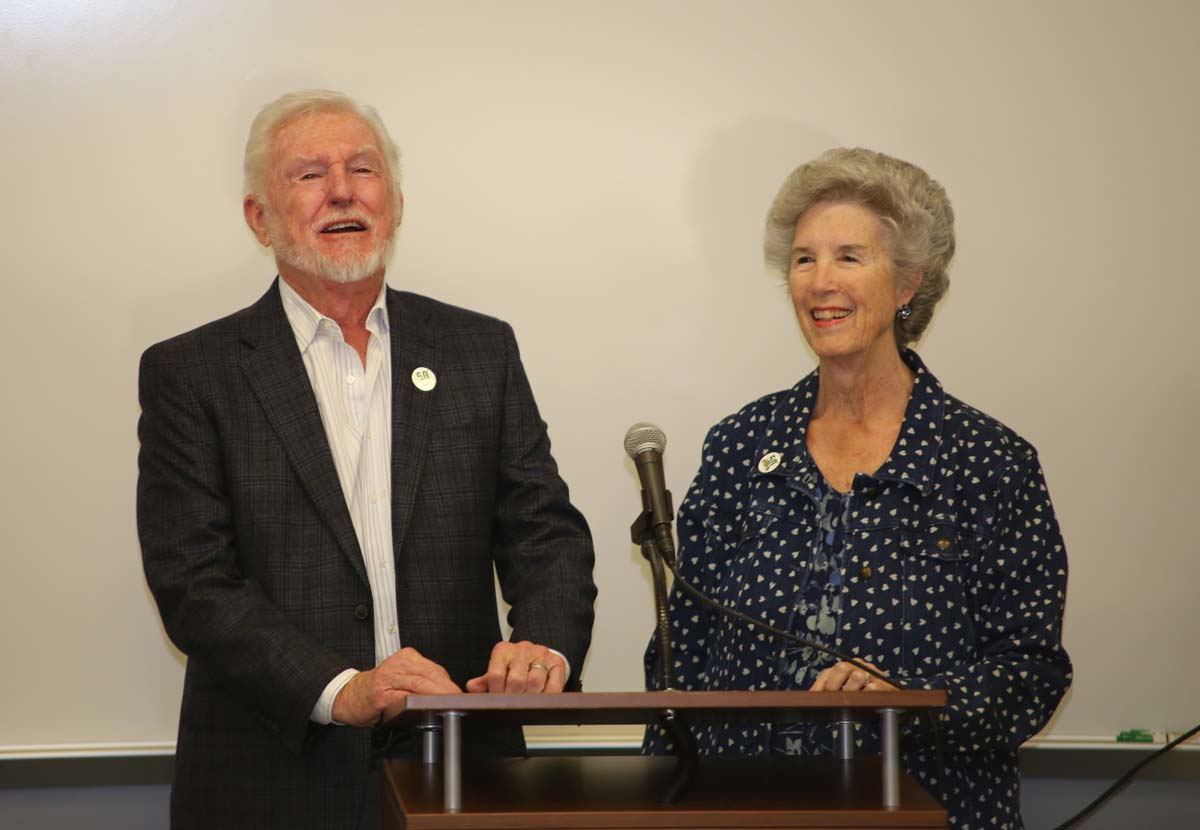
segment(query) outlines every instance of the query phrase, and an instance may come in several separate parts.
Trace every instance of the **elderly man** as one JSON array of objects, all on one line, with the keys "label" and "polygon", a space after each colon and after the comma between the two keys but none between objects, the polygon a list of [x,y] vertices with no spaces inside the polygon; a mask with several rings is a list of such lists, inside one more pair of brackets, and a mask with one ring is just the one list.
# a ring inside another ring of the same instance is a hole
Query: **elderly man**
[{"label": "elderly man", "polygon": [[[595,594],[591,537],[560,478],[509,325],[385,285],[384,271],[403,207],[396,148],[375,112],[336,92],[288,94],[264,108],[252,125],[246,149],[244,217],[260,243],[273,247],[280,277],[252,307],[150,348],[142,358],[138,520],[146,575],[170,638],[189,657],[180,718],[172,808],[173,827],[361,827],[378,821],[378,757],[406,746],[406,737],[377,730],[408,693],[554,692],[574,687],[589,644]],[[510,606],[511,642],[501,642],[493,586],[493,566]]]}]

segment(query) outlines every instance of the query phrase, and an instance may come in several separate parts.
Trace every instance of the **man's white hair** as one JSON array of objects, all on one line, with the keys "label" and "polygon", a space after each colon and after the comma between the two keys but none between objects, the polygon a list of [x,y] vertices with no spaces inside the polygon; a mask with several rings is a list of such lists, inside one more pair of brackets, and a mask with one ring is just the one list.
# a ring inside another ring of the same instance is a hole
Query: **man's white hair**
[{"label": "man's white hair", "polygon": [[339,92],[326,90],[304,90],[288,93],[265,105],[252,122],[244,153],[244,192],[267,206],[267,181],[273,141],[282,128],[298,119],[320,113],[343,112],[357,116],[372,130],[379,144],[390,178],[394,212],[399,216],[401,207],[401,169],[399,149],[388,133],[382,120],[374,108],[360,104],[349,96]]}]

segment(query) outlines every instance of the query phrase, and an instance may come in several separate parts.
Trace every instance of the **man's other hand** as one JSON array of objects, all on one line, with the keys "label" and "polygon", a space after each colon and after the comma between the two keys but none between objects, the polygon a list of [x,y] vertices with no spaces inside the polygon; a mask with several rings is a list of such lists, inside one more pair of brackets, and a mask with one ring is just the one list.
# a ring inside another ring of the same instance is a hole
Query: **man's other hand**
[{"label": "man's other hand", "polygon": [[567,667],[563,658],[548,647],[525,641],[515,643],[500,642],[493,649],[486,674],[467,680],[466,691],[473,693],[556,693],[562,691],[566,681]]}]

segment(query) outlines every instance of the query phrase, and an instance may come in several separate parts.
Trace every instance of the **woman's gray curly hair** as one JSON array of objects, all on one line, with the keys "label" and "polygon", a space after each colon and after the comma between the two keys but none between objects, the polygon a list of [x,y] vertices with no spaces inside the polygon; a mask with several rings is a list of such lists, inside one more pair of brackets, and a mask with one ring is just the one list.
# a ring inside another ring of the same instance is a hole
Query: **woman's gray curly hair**
[{"label": "woman's gray curly hair", "polygon": [[930,323],[935,305],[945,295],[949,282],[947,271],[955,250],[954,215],[944,188],[919,167],[888,155],[861,148],[834,148],[794,170],[784,182],[767,215],[763,252],[768,265],[786,277],[790,274],[793,241],[797,222],[805,210],[822,201],[843,201],[862,205],[877,215],[885,227],[893,266],[898,280],[924,275],[909,305],[912,313],[907,320],[895,319],[894,332],[899,348],[917,340]]}]

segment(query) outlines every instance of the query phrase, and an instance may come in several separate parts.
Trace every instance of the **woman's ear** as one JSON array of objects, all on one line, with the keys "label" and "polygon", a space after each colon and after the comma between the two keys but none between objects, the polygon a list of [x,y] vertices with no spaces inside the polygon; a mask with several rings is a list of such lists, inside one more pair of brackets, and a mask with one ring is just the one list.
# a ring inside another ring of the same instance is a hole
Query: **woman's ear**
[{"label": "woman's ear", "polygon": [[909,304],[923,281],[924,277],[923,271],[916,271],[910,276],[900,281],[897,286],[897,299],[898,307]]}]

